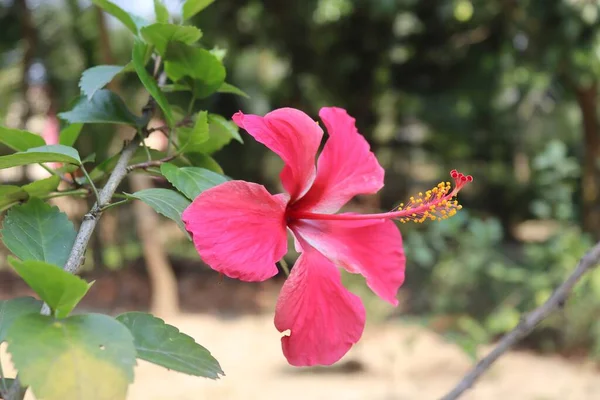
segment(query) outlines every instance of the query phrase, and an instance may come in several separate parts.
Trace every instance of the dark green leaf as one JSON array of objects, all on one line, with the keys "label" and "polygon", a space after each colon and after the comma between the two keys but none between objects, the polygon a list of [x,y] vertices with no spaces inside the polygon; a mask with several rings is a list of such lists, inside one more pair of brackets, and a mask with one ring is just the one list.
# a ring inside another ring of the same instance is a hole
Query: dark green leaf
[{"label": "dark green leaf", "polygon": [[54,315],[59,318],[64,318],[71,312],[87,292],[91,285],[77,276],[73,275],[56,265],[36,260],[30,260],[20,261],[17,259],[9,256],[8,261],[18,274],[40,297],[54,311]]},{"label": "dark green leaf", "polygon": [[81,96],[72,110],[58,114],[59,117],[71,123],[98,123],[121,124],[126,124],[139,127],[144,126],[146,121],[130,112],[126,105],[120,97],[114,93],[106,89],[102,89],[97,91],[91,100],[85,96]]},{"label": "dark green leaf", "polygon": [[22,297],[6,300],[0,300],[0,343],[6,340],[6,334],[13,321],[22,315],[33,313],[38,314],[42,308],[43,302],[32,297]]},{"label": "dark green leaf", "polygon": [[218,90],[219,93],[229,93],[238,95],[247,98],[251,97],[250,96],[240,89],[228,83],[224,82]]},{"label": "dark green leaf", "polygon": [[73,164],[80,164],[79,155],[75,149],[71,147],[60,145],[49,145],[33,148],[31,148],[24,152],[20,152],[5,156],[0,157],[0,169],[36,163],[53,162],[63,162]]},{"label": "dark green leaf", "polygon": [[181,144],[181,152],[202,152],[202,147],[204,143],[208,141],[209,137],[208,112],[202,111],[196,115],[193,127],[183,127],[178,129],[178,138]]},{"label": "dark green leaf", "polygon": [[183,223],[181,219],[182,212],[190,205],[190,201],[177,192],[171,190],[158,188],[152,188],[139,191],[128,196],[142,201],[150,206],[159,213],[171,219],[177,223],[184,232],[186,231]]},{"label": "dark green leaf", "polygon": [[163,4],[162,0],[154,0],[154,8],[157,21],[161,23],[167,23],[169,19],[169,12],[165,5]]},{"label": "dark green leaf", "polygon": [[57,176],[51,176],[51,177],[33,182],[23,186],[22,189],[31,197],[41,197],[46,195],[56,190],[60,182],[60,178]]},{"label": "dark green leaf", "polygon": [[133,47],[132,58],[135,69],[141,82],[155,100],[162,110],[169,126],[173,126],[173,119],[170,106],[166,98],[158,86],[157,82],[154,80],[146,70],[144,57],[147,49],[147,45],[141,41],[136,39]]},{"label": "dark green leaf", "polygon": [[200,153],[188,153],[184,155],[190,162],[193,166],[198,167],[204,168],[215,172],[220,174],[224,174],[224,172],[220,166],[213,158],[208,155]]},{"label": "dark green leaf", "polygon": [[203,168],[191,167],[186,167],[180,168],[168,163],[161,165],[161,172],[173,186],[191,200],[193,200],[201,193],[206,190],[230,180],[224,176]]},{"label": "dark green leaf", "polygon": [[136,353],[132,335],[126,327],[109,316],[97,314],[78,315],[58,320],[48,316],[29,314],[16,319],[8,331],[7,340],[9,353],[23,383],[30,386],[36,398],[47,400],[125,400],[128,386],[133,380]]},{"label": "dark green leaf", "polygon": [[195,15],[214,2],[214,0],[186,0],[182,8],[182,16],[184,20],[189,19]]},{"label": "dark green leaf", "polygon": [[62,129],[59,135],[59,144],[67,146],[73,146],[77,140],[80,134],[83,127],[83,123],[78,123],[74,124],[71,124],[66,127]]},{"label": "dark green leaf", "polygon": [[175,41],[187,44],[192,44],[198,41],[201,37],[202,33],[198,28],[191,26],[186,26],[163,23],[156,23],[145,27],[141,30],[141,34],[145,41],[150,44],[155,46],[159,53],[164,57],[168,44]]},{"label": "dark green leaf", "polygon": [[92,99],[93,95],[97,90],[101,89],[110,82],[111,82],[113,78],[123,70],[124,66],[102,65],[95,66],[84,71],[79,83],[82,93],[88,97],[88,99]]},{"label": "dark green leaf", "polygon": [[30,132],[21,130],[4,127],[0,126],[0,142],[12,149],[16,151],[25,151],[30,148],[43,146],[45,143],[44,139],[40,136]]},{"label": "dark green leaf", "polygon": [[179,331],[176,327],[166,324],[163,320],[146,313],[138,312],[128,312],[118,316],[117,320],[128,327],[133,336],[137,353],[137,357],[160,366],[190,375],[215,379],[224,374],[218,362],[207,349],[195,342],[193,338]]},{"label": "dark green leaf", "polygon": [[102,9],[116,18],[124,24],[129,30],[135,34],[138,32],[138,27],[132,15],[128,13],[124,10],[110,1],[106,0],[92,0],[92,2]]},{"label": "dark green leaf", "polygon": [[1,233],[3,242],[7,248],[19,258],[25,260],[29,259],[43,261],[61,266],[65,264],[74,242],[76,234],[72,223],[68,220],[67,215],[59,211],[58,207],[53,207],[37,198],[32,198],[27,203],[13,207],[7,214],[3,222]]},{"label": "dark green leaf", "polygon": [[226,76],[226,72],[222,63],[210,52],[204,49],[193,47],[177,42],[171,42],[168,46],[165,65],[165,70],[170,79],[176,82],[181,80],[192,87],[194,93],[197,98],[203,98],[208,96],[217,91],[224,82]]}]

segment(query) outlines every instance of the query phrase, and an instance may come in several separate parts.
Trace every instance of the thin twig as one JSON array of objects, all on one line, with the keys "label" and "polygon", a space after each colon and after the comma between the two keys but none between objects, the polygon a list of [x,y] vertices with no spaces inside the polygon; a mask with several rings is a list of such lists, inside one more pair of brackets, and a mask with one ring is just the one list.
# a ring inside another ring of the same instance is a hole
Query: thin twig
[{"label": "thin twig", "polygon": [[62,174],[48,167],[44,164],[42,163],[38,163],[39,167],[40,166],[45,170],[52,175],[58,176],[61,180],[71,185],[75,184],[75,181],[71,180],[67,178]]},{"label": "thin twig", "polygon": [[127,171],[130,172],[137,169],[146,169],[152,167],[159,167],[163,164],[176,158],[179,154],[175,154],[158,160],[154,160],[131,165],[127,167]]},{"label": "thin twig", "polygon": [[521,319],[518,325],[501,339],[496,346],[489,354],[479,361],[475,367],[465,375],[459,383],[448,393],[440,400],[456,400],[470,388],[471,388],[480,376],[490,368],[492,364],[496,361],[514,345],[520,340],[526,336],[543,320],[549,316],[552,312],[561,307],[566,301],[576,283],[589,271],[600,263],[600,242],[599,242],[582,257],[572,273],[554,292],[546,302]]}]

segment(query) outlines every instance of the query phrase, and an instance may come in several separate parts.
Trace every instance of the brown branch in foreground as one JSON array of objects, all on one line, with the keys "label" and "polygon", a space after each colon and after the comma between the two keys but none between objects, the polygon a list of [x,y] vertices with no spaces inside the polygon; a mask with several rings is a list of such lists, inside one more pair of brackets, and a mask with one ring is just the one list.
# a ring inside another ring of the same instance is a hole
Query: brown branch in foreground
[{"label": "brown branch in foreground", "polygon": [[562,306],[566,301],[576,283],[590,270],[600,263],[600,242],[599,242],[583,256],[570,276],[559,286],[545,303],[521,319],[520,323],[511,331],[504,336],[490,353],[478,362],[474,368],[464,376],[462,380],[448,393],[440,400],[452,400],[457,399],[469,389],[480,377],[484,373],[505,353],[520,340],[529,334],[539,323],[550,315],[554,311]]}]

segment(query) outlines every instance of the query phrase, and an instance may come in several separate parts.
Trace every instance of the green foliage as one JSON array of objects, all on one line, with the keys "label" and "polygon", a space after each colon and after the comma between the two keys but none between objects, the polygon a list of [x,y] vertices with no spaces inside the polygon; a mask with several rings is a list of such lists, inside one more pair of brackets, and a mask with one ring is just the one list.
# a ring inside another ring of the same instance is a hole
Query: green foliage
[{"label": "green foliage", "polygon": [[226,82],[224,82],[218,90],[219,93],[229,93],[238,95],[246,98],[250,98],[248,94],[243,91],[235,86],[230,84]]},{"label": "green foliage", "polygon": [[181,147],[181,151],[184,153],[189,152],[203,152],[205,143],[209,140],[210,135],[209,134],[208,113],[205,111],[200,111],[195,117],[193,127],[182,127],[178,129],[178,136]]},{"label": "green foliage", "polygon": [[8,348],[15,366],[23,383],[30,386],[36,397],[51,400],[78,399],[101,400],[125,400],[128,386],[133,379],[136,352],[131,334],[126,327],[111,317],[98,314],[79,315],[57,320],[52,317],[33,314],[28,314],[17,318],[9,328],[7,336]]},{"label": "green foliage", "polygon": [[61,267],[40,261],[32,260],[20,261],[9,256],[9,263],[23,280],[39,295],[42,300],[46,302],[53,312],[53,315],[58,318],[66,318],[92,286],[80,278],[65,271]]},{"label": "green foliage", "polygon": [[139,22],[136,21],[133,16],[125,11],[121,8],[110,1],[106,0],[92,0],[93,3],[102,9],[116,18],[126,26],[132,33],[137,34],[138,32],[138,26]]},{"label": "green foliage", "polygon": [[154,0],[154,7],[156,18],[159,23],[168,23],[169,19],[169,12],[168,10],[163,3],[162,0]]},{"label": "green foliage", "polygon": [[8,168],[36,163],[53,162],[63,162],[77,165],[82,164],[78,153],[74,148],[62,145],[49,145],[45,146],[30,148],[26,151],[0,157],[0,169]]},{"label": "green foliage", "polygon": [[200,12],[214,2],[214,0],[186,0],[182,7],[182,15],[184,20],[190,19],[195,15]]},{"label": "green foliage", "polygon": [[186,26],[163,23],[156,23],[145,27],[141,31],[141,35],[148,44],[155,46],[160,55],[164,56],[167,50],[167,47],[170,42],[179,42],[191,45],[201,39],[202,33],[198,28],[191,26]]},{"label": "green foliage", "polygon": [[102,88],[113,80],[116,75],[123,71],[124,66],[102,65],[95,66],[84,71],[79,82],[79,86],[83,94],[90,100],[91,100],[96,91]]},{"label": "green foliage", "polygon": [[75,239],[76,234],[72,224],[64,213],[36,198],[32,198],[25,204],[13,207],[7,214],[3,222],[1,233],[3,243],[14,255],[23,260],[37,260],[61,266],[65,264]]},{"label": "green foliage", "polygon": [[16,151],[25,151],[30,148],[39,147],[45,145],[44,139],[37,135],[30,132],[21,130],[4,127],[0,127],[0,142],[12,149]]},{"label": "green foliage", "polygon": [[141,82],[161,108],[169,126],[173,126],[173,118],[171,108],[165,96],[160,89],[155,79],[146,71],[145,64],[145,56],[147,49],[147,45],[140,40],[136,40],[134,43],[132,55],[132,61],[136,72]]},{"label": "green foliage", "polygon": [[42,307],[42,302],[31,297],[20,297],[7,300],[0,300],[0,344],[6,340],[7,331],[15,320],[21,316],[26,314],[39,313]]},{"label": "green foliage", "polygon": [[202,153],[207,154],[211,154],[222,149],[226,145],[233,139],[240,143],[244,142],[239,134],[239,130],[236,124],[231,121],[226,120],[224,117],[216,114],[208,114],[209,130],[209,138],[200,151]]},{"label": "green foliage", "polygon": [[176,371],[195,376],[200,376],[212,379],[217,379],[224,374],[218,362],[207,349],[195,342],[193,338],[180,332],[176,327],[166,324],[163,320],[146,313],[136,312],[129,312],[116,317],[119,322],[128,327],[134,338],[138,358]]},{"label": "green foliage", "polygon": [[192,91],[196,98],[204,98],[214,93],[221,87],[225,80],[226,72],[222,62],[209,51],[201,48],[193,47],[177,42],[171,42],[168,46],[166,54],[165,70],[169,78],[174,81],[187,85]]},{"label": "green foliage", "polygon": [[59,117],[71,123],[95,123],[118,124],[125,124],[137,127],[141,127],[145,125],[147,121],[133,114],[118,95],[106,89],[96,90],[94,97],[90,99],[82,95],[72,110],[58,114]]},{"label": "green foliage", "polygon": [[144,189],[128,196],[142,201],[152,207],[155,211],[176,222],[183,231],[186,232],[185,227],[181,219],[181,215],[185,209],[190,205],[190,201],[178,193],[174,191],[166,189],[153,188],[151,189]]},{"label": "green foliage", "polygon": [[18,202],[23,202],[32,197],[43,197],[56,190],[60,182],[60,178],[57,176],[51,176],[51,177],[27,184],[21,187],[12,185],[0,185],[0,210],[4,210],[6,208],[16,204]]},{"label": "green foliage", "polygon": [[59,144],[67,146],[73,146],[77,140],[80,134],[83,127],[83,123],[79,123],[75,124],[71,124],[66,127],[60,131],[59,136]]},{"label": "green foliage", "polygon": [[206,190],[225,182],[229,179],[224,176],[203,168],[191,167],[184,167],[180,168],[168,163],[161,165],[161,172],[173,186],[187,197],[188,199],[193,200],[201,193]]}]

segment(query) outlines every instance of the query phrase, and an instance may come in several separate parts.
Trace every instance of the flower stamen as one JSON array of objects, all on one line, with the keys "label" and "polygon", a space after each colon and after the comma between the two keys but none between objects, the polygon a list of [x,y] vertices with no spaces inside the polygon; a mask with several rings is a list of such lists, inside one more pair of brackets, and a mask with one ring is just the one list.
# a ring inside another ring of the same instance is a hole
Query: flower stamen
[{"label": "flower stamen", "polygon": [[401,223],[413,222],[422,223],[428,220],[434,221],[447,219],[455,215],[462,207],[456,199],[457,193],[468,183],[473,181],[472,176],[463,174],[453,169],[450,174],[454,181],[454,189],[450,182],[441,182],[435,187],[425,192],[425,195],[421,192],[416,196],[411,196],[407,204],[402,203],[392,211],[399,212],[405,211],[407,215],[397,218]]}]

